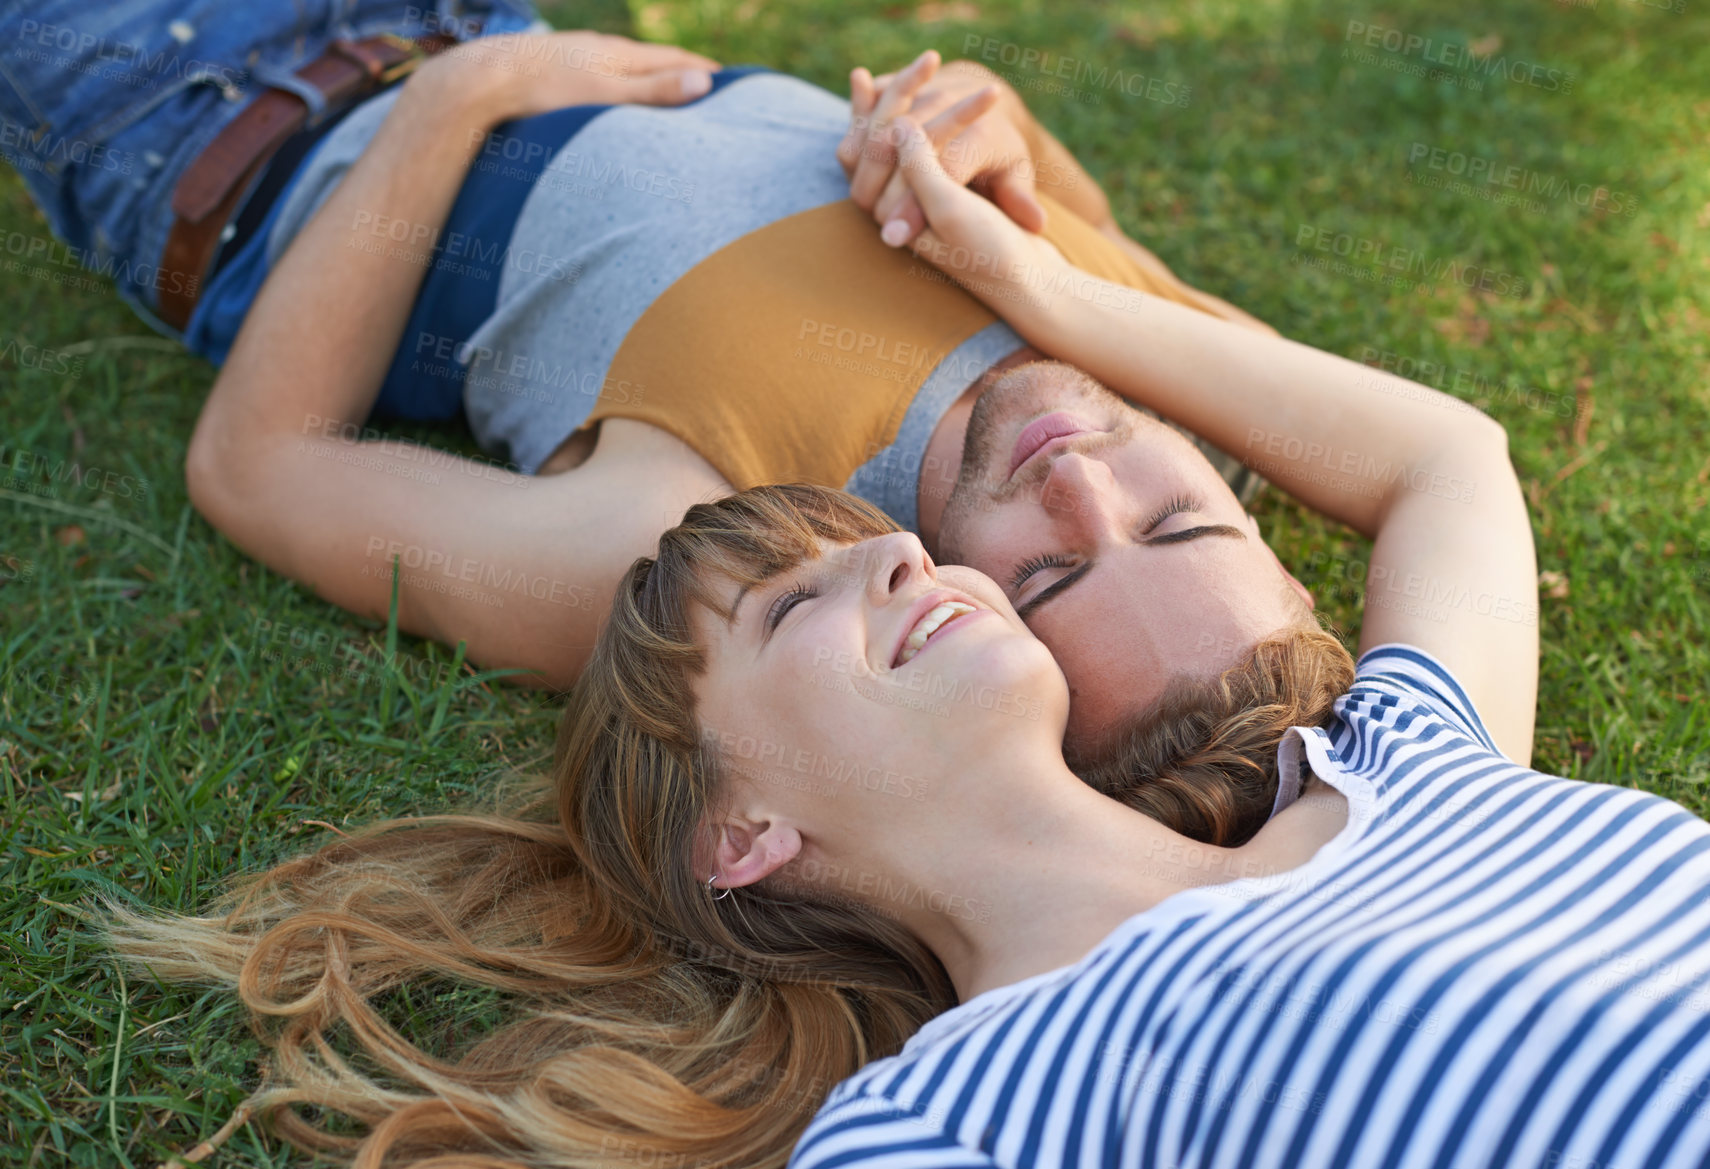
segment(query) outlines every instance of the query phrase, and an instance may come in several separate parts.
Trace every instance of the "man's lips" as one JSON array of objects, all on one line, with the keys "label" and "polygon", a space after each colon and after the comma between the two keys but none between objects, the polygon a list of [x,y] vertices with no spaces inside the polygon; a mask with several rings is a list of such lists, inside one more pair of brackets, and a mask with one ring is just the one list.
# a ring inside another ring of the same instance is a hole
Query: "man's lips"
[{"label": "man's lips", "polygon": [[1008,476],[1013,477],[1016,471],[1033,455],[1052,440],[1086,432],[1093,429],[1087,422],[1069,412],[1057,411],[1032,421],[1021,430],[1011,454]]}]

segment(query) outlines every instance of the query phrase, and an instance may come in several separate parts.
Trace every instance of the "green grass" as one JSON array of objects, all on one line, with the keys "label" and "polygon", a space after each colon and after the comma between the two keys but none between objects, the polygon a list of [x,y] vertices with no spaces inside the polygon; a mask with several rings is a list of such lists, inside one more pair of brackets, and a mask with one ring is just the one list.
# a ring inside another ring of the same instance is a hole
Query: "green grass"
[{"label": "green grass", "polygon": [[[1460,371],[1459,391],[1507,424],[1551,589],[1542,602],[1543,669],[1536,766],[1571,776],[1642,787],[1706,812],[1710,730],[1701,691],[1710,671],[1710,467],[1706,281],[1710,188],[1703,129],[1710,112],[1710,14],[1693,2],[1685,15],[1622,0],[1575,8],[1532,0],[1372,6],[1211,0],[1119,5],[944,0],[921,6],[817,0],[659,0],[633,9],[554,7],[554,20],[677,40],[727,61],[768,63],[842,92],[852,63],[891,68],[925,46],[963,57],[968,37],[990,38],[1011,81],[1041,78],[1018,64],[1025,48],[1156,80],[1177,105],[1090,86],[1098,102],[1033,92],[1033,107],[1108,186],[1121,221],[1183,274],[1308,342],[1351,357],[1381,350]],[[10,470],[0,513],[0,1164],[151,1165],[215,1132],[253,1083],[258,1047],[222,998],[122,980],[70,911],[98,894],[190,910],[229,877],[312,843],[333,825],[478,800],[504,774],[541,765],[554,724],[551,703],[478,680],[442,649],[406,639],[389,660],[385,629],[334,610],[239,554],[189,509],[179,468],[211,368],[155,342],[107,291],[1,275],[0,446],[112,471],[92,487]],[[1372,49],[1377,64],[1343,58],[1349,20],[1461,44],[1499,35],[1498,55],[1575,74],[1570,92],[1490,78],[1480,90],[1382,67],[1417,59]],[[1556,200],[1509,208],[1409,181],[1415,142],[1634,196],[1633,216]],[[1525,279],[1523,296],[1483,294],[1445,279],[1418,292],[1300,264],[1302,224]],[[1273,494],[1259,508],[1267,532],[1345,630],[1357,630],[1364,551],[1359,540]],[[0,174],[0,232],[46,233],[18,180]],[[284,1164],[286,1153],[248,1126],[220,1154],[221,1164]],[[22,361],[22,344],[70,352],[46,371]],[[465,436],[428,436],[460,450]]]}]

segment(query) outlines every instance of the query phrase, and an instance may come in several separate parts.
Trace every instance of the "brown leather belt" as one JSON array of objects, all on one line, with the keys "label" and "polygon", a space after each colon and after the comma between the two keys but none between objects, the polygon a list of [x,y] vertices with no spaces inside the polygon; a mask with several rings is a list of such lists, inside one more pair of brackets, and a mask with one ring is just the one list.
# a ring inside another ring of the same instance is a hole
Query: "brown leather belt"
[{"label": "brown leather belt", "polygon": [[[302,97],[285,89],[267,88],[218,134],[184,172],[175,187],[172,202],[175,219],[162,254],[158,316],[180,332],[186,328],[226,227],[251,183],[283,143],[310,121],[310,109]],[[294,74],[321,93],[326,101],[323,118],[403,77],[429,56],[458,42],[454,37],[438,34],[413,40],[387,35],[356,41],[334,39],[326,53]]]}]

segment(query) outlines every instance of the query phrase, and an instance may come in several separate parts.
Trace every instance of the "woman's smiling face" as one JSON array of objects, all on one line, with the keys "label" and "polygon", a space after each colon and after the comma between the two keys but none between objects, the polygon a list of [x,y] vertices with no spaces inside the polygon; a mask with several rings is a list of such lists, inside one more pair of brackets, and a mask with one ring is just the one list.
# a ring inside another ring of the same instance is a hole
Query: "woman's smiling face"
[{"label": "woman's smiling face", "polygon": [[[935,566],[913,534],[895,533],[848,545],[822,545],[822,555],[744,591],[732,582],[720,592],[734,615],[730,621],[697,606],[694,637],[705,650],[706,669],[694,682],[700,733],[729,769],[828,827],[856,812],[851,800],[877,794],[926,799],[934,778],[1021,736],[1038,736],[1057,750],[1067,716],[1067,688],[1059,668],[992,580],[969,568]],[[839,805],[826,804],[826,795],[844,797]]]}]

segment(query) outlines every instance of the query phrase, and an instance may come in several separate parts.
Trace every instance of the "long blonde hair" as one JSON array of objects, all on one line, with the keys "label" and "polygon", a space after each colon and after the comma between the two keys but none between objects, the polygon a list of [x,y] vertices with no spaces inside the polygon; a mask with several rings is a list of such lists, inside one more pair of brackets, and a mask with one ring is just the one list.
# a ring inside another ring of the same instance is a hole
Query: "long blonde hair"
[{"label": "long blonde hair", "polygon": [[[622,581],[610,619],[562,717],[550,792],[538,784],[502,814],[426,816],[379,823],[246,881],[204,918],[114,913],[108,934],[116,949],[162,978],[234,987],[270,1050],[266,1082],[251,1103],[292,1144],[362,1166],[780,1166],[832,1086],[870,1060],[896,1051],[924,1021],[955,1003],[952,985],[935,956],[891,918],[844,902],[814,902],[760,885],[716,902],[689,864],[692,835],[719,788],[720,763],[698,737],[689,682],[702,658],[688,634],[691,605],[719,607],[707,574],[755,583],[817,554],[819,540],[850,542],[896,530],[876,508],[829,488],[766,487],[693,508]],[[471,1042],[432,1052],[406,1038],[383,1014],[389,991],[424,982],[502,991],[508,1023]]]},{"label": "long blonde hair", "polygon": [[[693,508],[621,582],[611,616],[562,716],[552,775],[494,813],[415,817],[376,824],[244,881],[201,918],[111,910],[109,942],[132,962],[165,979],[234,988],[270,1051],[264,1083],[250,1102],[293,1145],[361,1167],[643,1166],[652,1169],[780,1166],[832,1086],[871,1060],[895,1052],[924,1021],[955,1003],[954,989],[936,956],[894,920],[871,909],[762,882],[716,902],[690,863],[694,833],[720,792],[721,762],[697,729],[691,683],[703,660],[689,632],[692,605],[722,611],[714,576],[754,585],[817,554],[819,541],[852,542],[896,530],[883,513],[844,493],[810,486],[761,487]],[[497,991],[506,1023],[471,1040],[424,1048],[386,1018],[394,994],[422,986]]]}]

